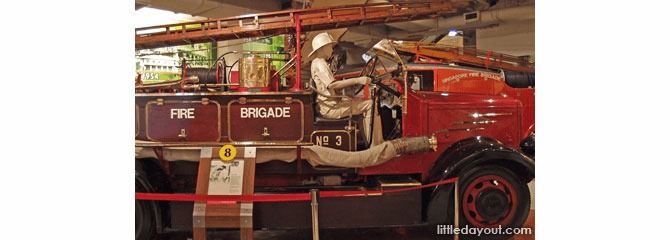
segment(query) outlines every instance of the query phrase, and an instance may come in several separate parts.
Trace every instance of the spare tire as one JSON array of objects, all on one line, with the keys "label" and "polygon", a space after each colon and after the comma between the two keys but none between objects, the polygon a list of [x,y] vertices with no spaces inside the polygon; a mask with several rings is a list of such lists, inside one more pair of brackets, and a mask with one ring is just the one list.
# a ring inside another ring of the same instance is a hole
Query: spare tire
[{"label": "spare tire", "polygon": [[522,88],[535,87],[534,74],[535,73],[521,72],[510,71],[508,72],[504,72],[505,80],[506,84],[511,87],[516,88]]}]

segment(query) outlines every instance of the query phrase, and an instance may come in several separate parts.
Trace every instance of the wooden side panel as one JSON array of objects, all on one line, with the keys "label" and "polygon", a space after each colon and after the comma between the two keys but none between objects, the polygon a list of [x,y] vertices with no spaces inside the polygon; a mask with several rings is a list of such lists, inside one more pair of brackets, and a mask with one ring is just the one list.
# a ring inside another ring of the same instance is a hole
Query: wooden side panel
[{"label": "wooden side panel", "polygon": [[305,120],[302,101],[294,99],[287,103],[285,99],[250,99],[245,101],[235,100],[231,101],[228,105],[227,114],[230,124],[228,128],[229,137],[231,141],[260,141],[264,142],[273,141],[293,141],[297,142],[302,141],[305,131]]},{"label": "wooden side panel", "polygon": [[180,100],[159,101],[149,101],[146,105],[145,109],[146,113],[146,134],[148,139],[153,141],[174,142],[184,141],[189,142],[216,142],[220,140],[221,124],[221,116],[220,103],[213,101],[209,101],[205,105],[202,101]]}]

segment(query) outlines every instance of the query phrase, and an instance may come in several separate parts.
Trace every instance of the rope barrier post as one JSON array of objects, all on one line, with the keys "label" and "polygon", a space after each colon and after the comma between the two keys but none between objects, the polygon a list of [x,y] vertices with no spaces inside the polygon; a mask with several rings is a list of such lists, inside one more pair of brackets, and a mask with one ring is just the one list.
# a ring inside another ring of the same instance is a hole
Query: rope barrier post
[{"label": "rope barrier post", "polygon": [[[456,180],[454,184],[455,184],[454,205],[454,229],[459,227],[459,204],[458,197],[459,193],[458,188],[458,180]],[[455,231],[454,240],[459,240],[459,231]]]},{"label": "rope barrier post", "polygon": [[319,240],[319,234],[318,213],[318,204],[319,190],[315,189],[311,189],[310,192],[311,201],[312,215],[312,228],[313,240]]}]

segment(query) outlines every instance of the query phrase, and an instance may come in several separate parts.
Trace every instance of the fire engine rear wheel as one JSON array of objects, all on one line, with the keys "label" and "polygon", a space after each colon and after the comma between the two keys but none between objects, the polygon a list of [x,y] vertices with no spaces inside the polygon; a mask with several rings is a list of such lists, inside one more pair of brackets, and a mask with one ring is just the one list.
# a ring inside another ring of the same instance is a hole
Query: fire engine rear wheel
[{"label": "fire engine rear wheel", "polygon": [[[522,182],[515,174],[506,168],[495,166],[478,166],[466,172],[459,177],[459,223],[460,227],[477,228],[497,228],[501,226],[503,231],[507,228],[518,228],[522,227],[528,216],[530,208],[530,194],[527,185]],[[502,239],[510,237],[503,232],[488,236],[489,238]],[[448,209],[448,216],[453,219],[453,194]],[[464,238],[473,237],[464,234]]]},{"label": "fire engine rear wheel", "polygon": [[[152,239],[155,235],[155,222],[151,207],[150,201],[142,200],[135,200],[135,230],[136,240],[141,240]],[[135,192],[150,192],[146,188],[142,183],[143,171],[136,171],[136,187]]]}]

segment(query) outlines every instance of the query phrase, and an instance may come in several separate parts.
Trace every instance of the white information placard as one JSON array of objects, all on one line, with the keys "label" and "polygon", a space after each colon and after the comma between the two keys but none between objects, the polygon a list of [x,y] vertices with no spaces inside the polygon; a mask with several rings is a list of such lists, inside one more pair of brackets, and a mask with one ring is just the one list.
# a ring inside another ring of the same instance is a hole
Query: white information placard
[{"label": "white information placard", "polygon": [[238,159],[225,162],[218,159],[212,159],[210,171],[208,193],[210,195],[242,195],[243,178],[244,170],[244,160]]}]

